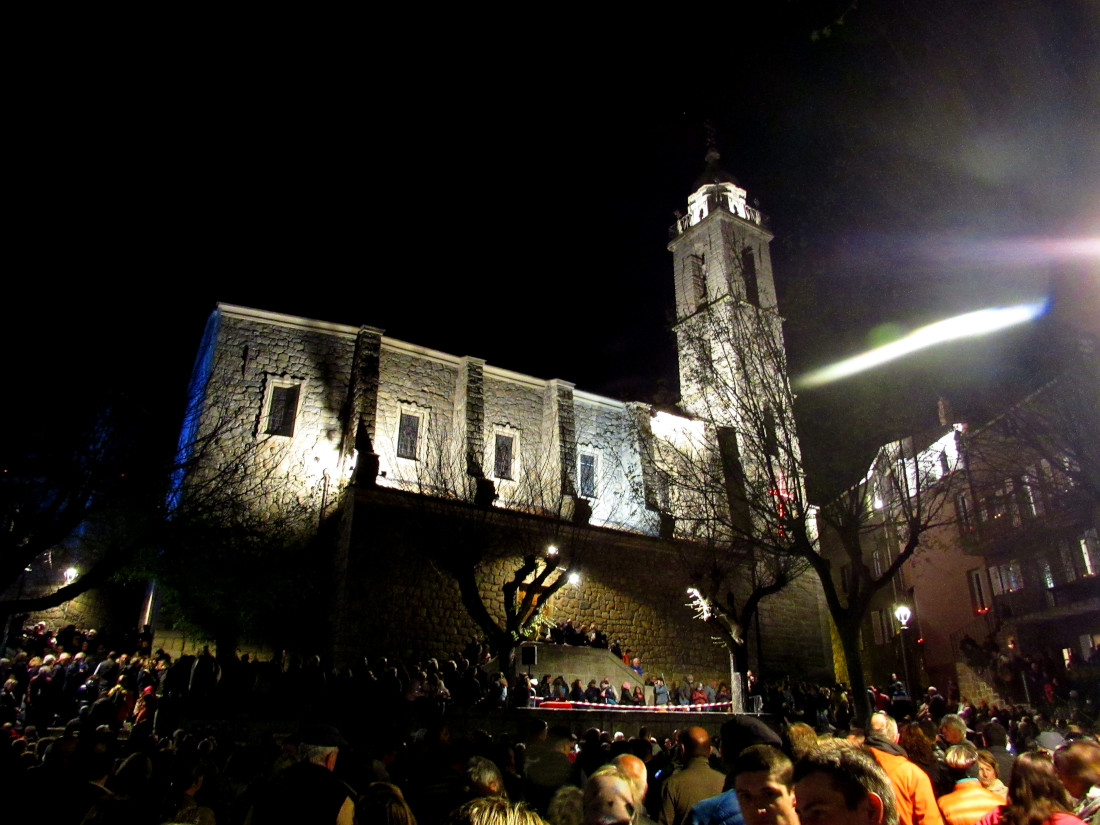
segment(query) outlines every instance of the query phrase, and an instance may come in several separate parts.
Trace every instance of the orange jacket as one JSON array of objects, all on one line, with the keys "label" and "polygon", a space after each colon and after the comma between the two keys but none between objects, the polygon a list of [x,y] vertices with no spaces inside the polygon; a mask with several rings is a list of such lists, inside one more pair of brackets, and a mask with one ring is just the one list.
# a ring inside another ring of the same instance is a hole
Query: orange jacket
[{"label": "orange jacket", "polygon": [[944,825],[927,773],[903,756],[889,753],[874,747],[868,747],[870,751],[889,778],[894,788],[900,825]]},{"label": "orange jacket", "polygon": [[947,825],[974,825],[993,809],[1005,803],[1005,799],[981,786],[977,779],[967,779],[957,783],[953,791],[939,798],[938,803],[944,819]]}]

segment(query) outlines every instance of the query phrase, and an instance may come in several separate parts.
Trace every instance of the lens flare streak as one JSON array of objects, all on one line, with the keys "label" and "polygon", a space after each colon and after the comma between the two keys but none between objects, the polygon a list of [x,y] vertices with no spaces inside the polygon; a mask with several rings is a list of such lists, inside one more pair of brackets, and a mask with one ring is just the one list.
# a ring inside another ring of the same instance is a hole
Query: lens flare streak
[{"label": "lens flare streak", "polygon": [[935,345],[951,341],[985,335],[1032,320],[1042,314],[1047,306],[1044,301],[1007,307],[988,308],[950,318],[922,327],[895,341],[814,371],[796,380],[795,385],[800,388],[813,388],[854,375]]}]

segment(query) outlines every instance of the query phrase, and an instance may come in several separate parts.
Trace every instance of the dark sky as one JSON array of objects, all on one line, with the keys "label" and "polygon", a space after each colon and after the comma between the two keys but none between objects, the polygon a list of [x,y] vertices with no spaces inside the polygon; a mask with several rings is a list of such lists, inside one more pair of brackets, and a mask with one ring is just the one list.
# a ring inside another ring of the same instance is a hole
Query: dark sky
[{"label": "dark sky", "polygon": [[[1058,275],[1073,292],[1070,309],[1097,304],[1100,231],[1100,5],[1092,0],[997,2],[862,0],[857,4],[779,2],[747,19],[659,21],[645,39],[627,28],[544,21],[433,21],[431,32],[370,22],[346,32],[235,30],[97,54],[86,62],[45,55],[10,124],[19,146],[11,176],[6,341],[14,385],[27,391],[29,415],[59,410],[75,386],[127,385],[173,427],[205,318],[219,300],[385,330],[389,335],[622,398],[674,398],[675,364],[668,324],[673,289],[666,231],[703,166],[705,119],[714,122],[723,162],[773,220],[773,257],[795,373],[858,350],[874,339],[961,311],[1040,298]],[[872,417],[923,410],[916,423],[933,423],[936,396],[945,391],[981,415],[989,395],[1004,398],[1043,357],[1050,324],[977,344],[956,345],[807,398],[802,431],[818,445]],[[1090,238],[1091,257],[1071,257],[1055,240]]]}]

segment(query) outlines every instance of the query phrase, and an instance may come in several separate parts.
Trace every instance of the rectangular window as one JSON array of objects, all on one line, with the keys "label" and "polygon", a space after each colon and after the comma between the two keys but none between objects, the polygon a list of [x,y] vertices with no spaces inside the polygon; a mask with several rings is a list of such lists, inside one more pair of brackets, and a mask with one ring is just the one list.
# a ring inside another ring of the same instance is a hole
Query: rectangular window
[{"label": "rectangular window", "polygon": [[745,286],[745,300],[754,306],[759,306],[759,297],[757,275],[756,259],[752,248],[747,246],[743,248],[741,257],[742,273]]},{"label": "rectangular window", "polygon": [[1028,471],[1023,480],[1023,492],[1024,498],[1025,514],[1029,516],[1037,516],[1042,515],[1044,511],[1039,481],[1036,470],[1033,466]]},{"label": "rectangular window", "polygon": [[956,513],[960,531],[964,533],[971,531],[973,527],[970,510],[969,498],[967,494],[963,493],[956,496]]},{"label": "rectangular window", "polygon": [[1100,554],[1100,541],[1096,528],[1091,528],[1080,538],[1079,543],[1083,571],[1083,575],[1090,576],[1096,575],[1097,571],[1097,559]]},{"label": "rectangular window", "polygon": [[872,628],[876,645],[881,645],[890,641],[893,634],[893,630],[889,613],[884,610],[876,610],[871,612]]},{"label": "rectangular window", "polygon": [[512,479],[514,436],[499,434],[495,435],[494,470],[494,476],[499,479]]},{"label": "rectangular window", "polygon": [[1043,581],[1046,588],[1051,589],[1055,586],[1055,582],[1051,565],[1048,561],[1044,560],[1040,562],[1040,569]]},{"label": "rectangular window", "polygon": [[706,303],[706,286],[705,259],[703,255],[697,254],[691,254],[688,259],[688,265],[690,269],[691,281],[694,301],[697,308]]},{"label": "rectangular window", "polygon": [[417,460],[418,456],[417,452],[420,426],[420,417],[409,413],[401,412],[398,433],[397,456],[404,459]]},{"label": "rectangular window", "polygon": [[590,498],[594,498],[596,494],[596,456],[593,454],[581,453],[579,459],[579,492],[582,497]]},{"label": "rectangular window", "polygon": [[872,568],[874,577],[877,579],[882,576],[883,571],[882,556],[880,552],[874,551],[872,554]]},{"label": "rectangular window", "polygon": [[264,431],[269,435],[273,435],[291,437],[294,433],[295,421],[300,391],[300,384],[272,387],[267,416],[267,425]]},{"label": "rectangular window", "polygon": [[967,574],[972,607],[975,613],[983,614],[989,611],[991,604],[990,593],[987,592],[983,571],[980,569],[969,570]]}]

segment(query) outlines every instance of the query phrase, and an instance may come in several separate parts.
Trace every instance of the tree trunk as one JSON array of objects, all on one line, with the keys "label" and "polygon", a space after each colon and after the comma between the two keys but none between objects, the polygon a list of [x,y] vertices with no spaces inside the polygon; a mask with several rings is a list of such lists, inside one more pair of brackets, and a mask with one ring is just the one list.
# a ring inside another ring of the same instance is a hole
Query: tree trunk
[{"label": "tree trunk", "polygon": [[853,630],[846,621],[844,624],[837,624],[849,676],[851,699],[854,714],[853,721],[865,727],[869,722],[870,716],[873,710],[867,691],[867,687],[862,666],[862,652],[860,648],[858,623]]}]

